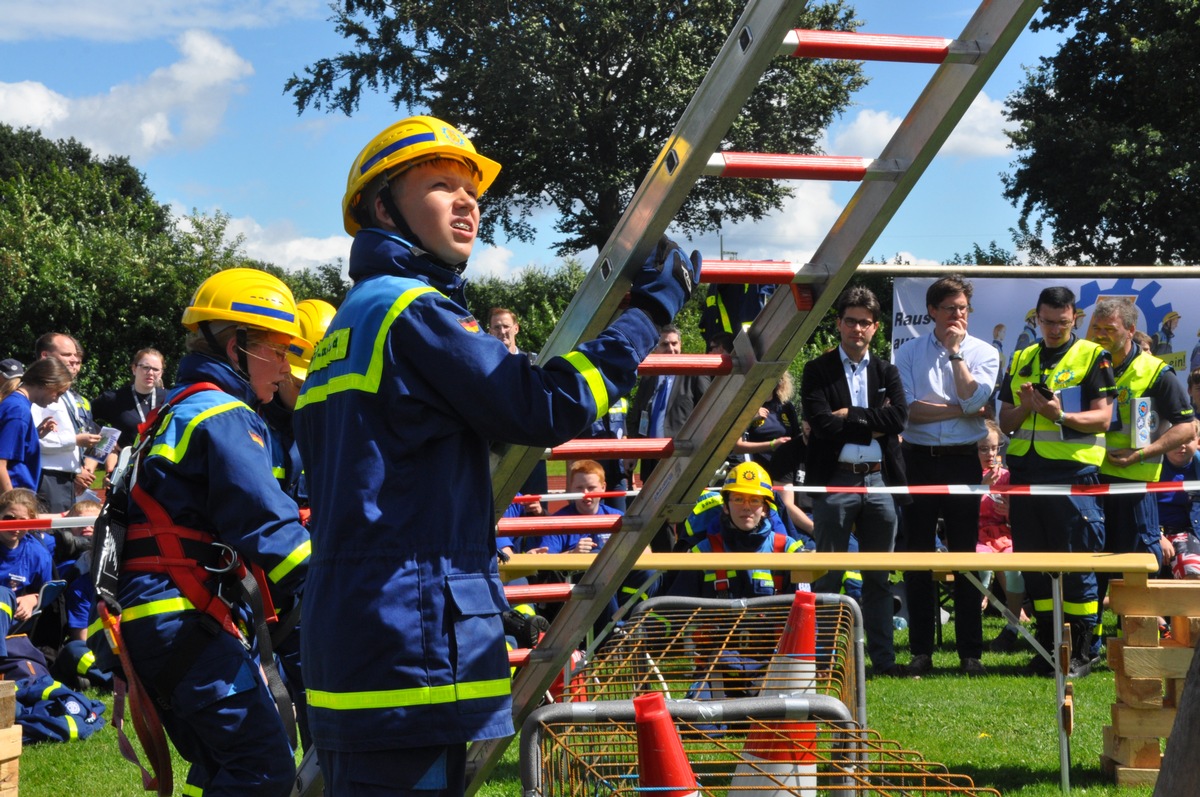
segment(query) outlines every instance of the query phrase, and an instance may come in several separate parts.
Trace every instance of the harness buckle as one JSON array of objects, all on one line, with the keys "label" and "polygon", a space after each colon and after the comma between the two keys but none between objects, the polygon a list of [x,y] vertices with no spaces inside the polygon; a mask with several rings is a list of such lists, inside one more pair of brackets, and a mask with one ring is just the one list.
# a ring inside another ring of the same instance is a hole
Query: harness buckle
[{"label": "harness buckle", "polygon": [[218,575],[230,573],[237,569],[240,563],[239,555],[235,549],[230,546],[220,542],[214,541],[210,545],[222,550],[221,560],[227,560],[226,564],[215,566],[204,566],[205,570]]}]

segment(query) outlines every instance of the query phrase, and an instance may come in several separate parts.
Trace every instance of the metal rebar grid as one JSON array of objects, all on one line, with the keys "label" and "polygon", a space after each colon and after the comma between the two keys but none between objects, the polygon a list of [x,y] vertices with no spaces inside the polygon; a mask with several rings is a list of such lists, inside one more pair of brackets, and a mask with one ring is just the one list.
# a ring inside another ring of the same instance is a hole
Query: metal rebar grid
[{"label": "metal rebar grid", "polygon": [[[969,776],[950,773],[944,765],[925,760],[921,755],[852,722],[841,705],[829,697],[814,696],[808,699],[776,698],[725,701],[714,704],[669,701],[667,705],[696,783],[642,785],[639,776],[638,745],[632,700],[544,707],[531,715],[522,732],[521,765],[524,797],[599,797],[603,795],[646,797],[694,790],[698,797],[724,797],[848,795],[999,795],[994,789],[977,787]],[[756,753],[767,745],[775,748],[768,762]]]},{"label": "metal rebar grid", "polygon": [[[667,699],[719,700],[790,694],[798,690],[794,679],[771,676],[768,668],[794,601],[791,595],[745,600],[658,598],[639,604],[620,629],[610,636],[578,673],[572,675],[562,697],[563,701],[626,700],[649,691],[662,691]],[[861,724],[866,722],[861,617],[857,605],[845,596],[818,594],[816,610],[817,630],[814,669],[808,691],[837,698]]]}]

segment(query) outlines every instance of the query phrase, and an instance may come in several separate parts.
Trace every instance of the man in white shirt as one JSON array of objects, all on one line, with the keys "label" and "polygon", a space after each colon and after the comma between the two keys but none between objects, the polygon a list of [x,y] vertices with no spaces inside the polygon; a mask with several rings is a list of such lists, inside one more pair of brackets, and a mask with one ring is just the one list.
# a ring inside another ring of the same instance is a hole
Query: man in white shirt
[{"label": "man in white shirt", "polygon": [[[56,513],[68,511],[78,496],[94,482],[96,462],[83,456],[83,451],[100,440],[100,436],[91,432],[92,420],[90,403],[72,389],[57,401],[43,408],[35,404],[32,409],[33,421],[36,426],[48,417],[53,417],[55,422],[54,430],[40,438],[42,471],[37,493],[50,512]],[[55,357],[69,369],[73,380],[77,378],[82,362],[82,351],[75,338],[63,333],[52,332],[41,336],[35,344],[35,358]]]},{"label": "man in white shirt", "polygon": [[[999,373],[999,354],[991,344],[967,333],[973,286],[960,275],[952,275],[935,281],[926,291],[927,312],[934,322],[934,332],[903,344],[894,355],[910,410],[902,447],[909,484],[977,484],[980,474],[976,443],[987,434],[984,422]],[[956,552],[974,552],[978,536],[979,497],[971,495],[914,495],[904,515],[907,551],[935,551],[938,519],[943,517],[946,548]],[[931,671],[937,603],[936,588],[928,571],[905,572],[912,654],[909,672],[919,676]],[[969,675],[983,675],[981,599],[971,582],[958,576],[954,588],[956,645],[962,671]]]}]

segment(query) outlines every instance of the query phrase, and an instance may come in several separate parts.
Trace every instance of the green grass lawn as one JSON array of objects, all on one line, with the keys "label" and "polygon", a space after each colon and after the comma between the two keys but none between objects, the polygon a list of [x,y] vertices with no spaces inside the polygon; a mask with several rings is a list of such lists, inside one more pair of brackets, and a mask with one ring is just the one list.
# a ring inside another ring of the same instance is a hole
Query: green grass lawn
[{"label": "green grass lawn", "polygon": [[[945,763],[952,772],[970,775],[978,785],[994,787],[1006,796],[1043,797],[1060,794],[1054,680],[1023,676],[1017,671],[1029,659],[1030,653],[996,654],[985,652],[983,659],[991,674],[973,680],[959,675],[952,642],[953,626],[947,626],[945,644],[934,656],[936,672],[919,680],[872,679],[867,684],[868,725],[885,736],[921,753],[926,760]],[[23,797],[58,797],[64,794],[121,797],[143,795],[137,770],[121,758],[111,726],[87,741],[67,744],[41,744],[27,747],[20,761],[20,792]],[[1101,729],[1108,721],[1114,694],[1113,674],[1102,664],[1093,674],[1076,682],[1076,719],[1072,745],[1071,785],[1073,794],[1149,797],[1151,788],[1118,789],[1100,773]],[[521,797],[516,747],[513,743],[481,793],[487,797]],[[898,632],[896,639],[900,661],[907,661],[907,632]],[[985,639],[990,639],[1002,626],[997,618],[985,619]],[[181,784],[185,767],[177,759],[176,782]]]}]

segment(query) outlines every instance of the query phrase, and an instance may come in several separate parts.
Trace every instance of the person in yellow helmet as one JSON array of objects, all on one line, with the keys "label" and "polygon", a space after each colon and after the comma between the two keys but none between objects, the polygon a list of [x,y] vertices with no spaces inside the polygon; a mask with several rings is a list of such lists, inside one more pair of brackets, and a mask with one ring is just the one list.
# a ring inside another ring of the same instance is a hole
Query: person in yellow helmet
[{"label": "person in yellow helmet", "polygon": [[[699,554],[794,552],[802,551],[805,543],[773,530],[768,512],[777,506],[770,476],[762,466],[754,462],[746,462],[738,465],[729,471],[721,488],[722,504],[719,527],[711,530],[690,549]],[[748,598],[769,596],[795,590],[796,585],[788,581],[785,573],[766,570],[736,570],[718,567],[704,571],[681,571],[669,588],[669,594],[709,598]]]},{"label": "person in yellow helmet", "polygon": [[[273,401],[279,383],[291,377],[286,352],[301,333],[293,297],[286,285],[267,272],[239,268],[219,272],[201,283],[183,314],[188,352],[179,363],[177,386],[147,418],[148,427],[127,471],[134,479],[116,478],[106,511],[127,501],[129,525],[115,585],[104,578],[107,546],[98,542],[97,595],[111,611],[121,606],[120,631],[135,674],[157,707],[164,729],[189,767],[184,795],[288,795],[296,773],[289,726],[295,722],[285,693],[270,690],[268,683],[283,687],[274,671],[268,633],[254,633],[272,615],[270,594],[299,594],[308,571],[309,534],[299,522],[297,506],[280,488],[273,474],[271,431],[256,410]],[[93,651],[108,647],[97,626],[90,628]],[[168,760],[160,777],[171,777]]]},{"label": "person in yellow helmet", "polygon": [[1151,350],[1153,355],[1161,357],[1173,353],[1173,337],[1182,317],[1175,311],[1169,311],[1164,316],[1159,329],[1152,337]]},{"label": "person in yellow helmet", "polygon": [[628,269],[632,305],[594,340],[536,365],[491,336],[465,306],[463,274],[480,232],[480,201],[500,173],[500,165],[476,151],[468,137],[444,120],[416,115],[391,125],[367,143],[351,165],[341,209],[345,228],[354,238],[348,270],[354,284],[315,351],[297,404],[295,422],[313,512],[314,572],[303,602],[302,626],[322,630],[301,638],[310,721],[323,776],[330,794],[463,794],[467,742],[513,734],[510,681],[500,613],[507,609],[497,572],[489,451],[492,441],[544,447],[576,437],[633,386],[636,367],[657,341],[656,324],[668,323],[687,298],[698,275],[700,260],[666,239]]}]

